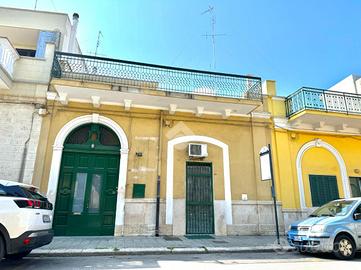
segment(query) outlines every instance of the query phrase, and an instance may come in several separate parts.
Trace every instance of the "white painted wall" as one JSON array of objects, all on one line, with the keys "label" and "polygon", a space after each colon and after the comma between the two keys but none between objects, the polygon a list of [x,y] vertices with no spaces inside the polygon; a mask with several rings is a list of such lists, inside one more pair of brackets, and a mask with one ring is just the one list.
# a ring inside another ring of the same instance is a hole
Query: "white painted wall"
[{"label": "white painted wall", "polygon": [[360,76],[354,75],[349,75],[349,76],[329,88],[329,90],[338,91],[348,93],[361,94],[361,86],[360,81],[358,82],[358,86],[360,87],[356,87],[356,83],[355,82],[360,79]]},{"label": "white painted wall", "polygon": [[[18,181],[20,173],[22,159],[25,143],[30,135],[30,140],[28,146],[28,151],[25,162],[24,179],[24,183],[31,183],[36,156],[37,146],[38,145],[42,119],[35,111],[34,105],[4,103],[0,103],[0,172],[0,179]],[[32,130],[31,128],[32,117],[34,117]]]},{"label": "white painted wall", "polygon": [[[38,114],[34,104],[44,105],[46,101],[46,94],[50,77],[50,73],[54,51],[54,44],[47,44],[44,59],[25,57],[21,57],[14,63],[14,72],[12,86],[10,89],[0,89],[0,179],[16,181],[22,181],[25,183],[32,183],[32,180],[41,127],[42,119]],[[28,149],[23,167],[24,169],[23,178],[20,179],[21,174],[22,162],[25,144],[29,138]]]},{"label": "white painted wall", "polygon": [[[37,40],[39,31],[53,31],[60,32],[60,42],[58,50],[63,51],[68,51],[69,45],[69,40],[72,24],[68,14],[64,13],[51,12],[34,10],[20,9],[16,8],[0,7],[0,36],[8,37],[14,46],[24,48],[36,48]],[[74,53],[80,53],[80,48],[77,40],[75,40]]]}]

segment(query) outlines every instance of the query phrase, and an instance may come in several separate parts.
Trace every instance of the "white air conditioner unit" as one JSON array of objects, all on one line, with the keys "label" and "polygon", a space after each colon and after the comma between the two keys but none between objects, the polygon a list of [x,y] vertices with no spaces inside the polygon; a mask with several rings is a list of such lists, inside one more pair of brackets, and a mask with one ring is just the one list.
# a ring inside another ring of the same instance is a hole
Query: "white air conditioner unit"
[{"label": "white air conditioner unit", "polygon": [[208,155],[207,148],[207,144],[202,144],[190,143],[188,147],[188,153],[189,157],[207,157]]}]

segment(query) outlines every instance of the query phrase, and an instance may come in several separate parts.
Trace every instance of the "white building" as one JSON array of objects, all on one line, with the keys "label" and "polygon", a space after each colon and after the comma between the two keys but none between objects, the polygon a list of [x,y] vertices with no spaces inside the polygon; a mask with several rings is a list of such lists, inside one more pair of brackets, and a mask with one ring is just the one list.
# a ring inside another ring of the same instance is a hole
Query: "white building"
[{"label": "white building", "polygon": [[31,183],[35,164],[35,160],[42,120],[42,115],[46,114],[44,107],[46,103],[46,94],[48,89],[52,64],[55,50],[77,53],[81,53],[76,37],[76,32],[79,15],[74,14],[72,24],[67,14],[0,7],[0,141],[0,179],[5,179]]},{"label": "white building", "polygon": [[343,92],[357,94],[361,94],[361,76],[352,74],[337,83],[328,89],[330,90]]}]

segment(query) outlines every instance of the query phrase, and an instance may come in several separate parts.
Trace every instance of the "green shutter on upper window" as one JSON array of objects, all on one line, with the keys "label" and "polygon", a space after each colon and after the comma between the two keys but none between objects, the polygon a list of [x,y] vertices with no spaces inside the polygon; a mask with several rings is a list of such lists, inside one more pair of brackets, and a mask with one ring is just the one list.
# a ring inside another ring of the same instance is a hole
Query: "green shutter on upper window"
[{"label": "green shutter on upper window", "polygon": [[145,184],[133,184],[133,198],[145,198]]},{"label": "green shutter on upper window", "polygon": [[339,194],[336,176],[318,175],[309,175],[310,188],[311,192],[312,202],[312,206],[320,206],[328,202],[339,198]]}]

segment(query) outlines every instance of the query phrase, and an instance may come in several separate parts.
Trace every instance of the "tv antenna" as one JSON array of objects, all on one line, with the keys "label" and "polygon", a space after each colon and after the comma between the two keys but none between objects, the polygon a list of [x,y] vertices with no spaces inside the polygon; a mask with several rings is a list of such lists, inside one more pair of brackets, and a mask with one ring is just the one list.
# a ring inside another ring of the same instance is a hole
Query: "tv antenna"
[{"label": "tv antenna", "polygon": [[95,53],[95,57],[97,55],[98,49],[100,45],[100,40],[103,36],[102,32],[100,30],[98,33],[97,39]]},{"label": "tv antenna", "polygon": [[202,36],[205,36],[206,38],[210,37],[211,38],[212,46],[212,68],[215,69],[216,65],[216,37],[221,36],[225,36],[225,34],[217,34],[215,31],[216,22],[216,18],[214,6],[209,6],[209,8],[201,13],[201,15],[207,14],[208,13],[210,14],[211,26],[211,34],[206,34]]}]

